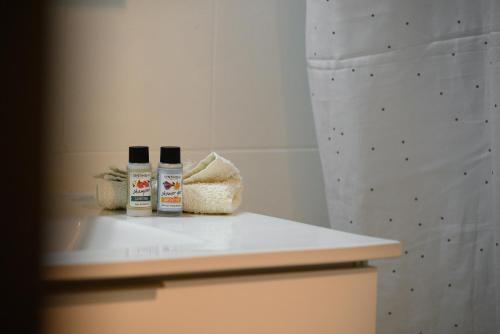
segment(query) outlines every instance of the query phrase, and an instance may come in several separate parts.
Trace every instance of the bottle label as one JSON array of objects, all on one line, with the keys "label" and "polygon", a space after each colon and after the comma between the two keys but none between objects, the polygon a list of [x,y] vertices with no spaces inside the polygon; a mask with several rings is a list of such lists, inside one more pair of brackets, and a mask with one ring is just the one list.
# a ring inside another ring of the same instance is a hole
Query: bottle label
[{"label": "bottle label", "polygon": [[129,203],[130,207],[147,207],[151,206],[151,172],[129,172]]},{"label": "bottle label", "polygon": [[177,168],[158,168],[158,201],[157,210],[162,211],[168,211],[175,212],[182,211],[182,167]]}]

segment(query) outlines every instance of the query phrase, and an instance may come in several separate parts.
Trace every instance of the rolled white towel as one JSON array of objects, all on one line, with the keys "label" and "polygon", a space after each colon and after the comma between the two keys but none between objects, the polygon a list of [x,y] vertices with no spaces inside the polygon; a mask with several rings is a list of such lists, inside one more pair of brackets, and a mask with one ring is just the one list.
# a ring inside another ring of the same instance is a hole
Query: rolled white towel
[{"label": "rolled white towel", "polygon": [[96,187],[96,199],[99,206],[104,208],[113,210],[118,209],[122,209],[126,207],[127,197],[127,183],[122,181],[108,180],[98,180]]}]

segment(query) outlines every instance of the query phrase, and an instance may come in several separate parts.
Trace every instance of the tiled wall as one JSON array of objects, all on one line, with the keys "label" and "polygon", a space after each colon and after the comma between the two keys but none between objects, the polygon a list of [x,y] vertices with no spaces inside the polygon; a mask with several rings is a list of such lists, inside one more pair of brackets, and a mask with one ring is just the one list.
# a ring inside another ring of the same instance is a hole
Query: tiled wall
[{"label": "tiled wall", "polygon": [[92,176],[110,165],[125,166],[127,159],[127,146],[135,144],[149,145],[153,151],[152,158],[154,165],[158,160],[158,148],[162,145],[180,145],[183,149],[183,160],[197,161],[213,149],[233,161],[241,170],[246,185],[242,209],[327,226],[328,221],[321,170],[308,91],[304,47],[305,0],[197,0],[57,0],[51,8],[49,107],[51,111],[50,126],[50,146],[55,164],[50,182],[53,188],[67,192],[93,192],[95,187]]}]

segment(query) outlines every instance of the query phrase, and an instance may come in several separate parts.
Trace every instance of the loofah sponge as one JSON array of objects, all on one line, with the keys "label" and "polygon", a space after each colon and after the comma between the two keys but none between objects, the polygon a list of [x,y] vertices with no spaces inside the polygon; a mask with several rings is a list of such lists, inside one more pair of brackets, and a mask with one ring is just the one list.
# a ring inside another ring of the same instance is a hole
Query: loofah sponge
[{"label": "loofah sponge", "polygon": [[209,213],[213,214],[220,213],[232,213],[241,205],[243,187],[240,172],[233,163],[214,152],[212,152],[192,169],[184,175],[184,211],[194,213]]}]

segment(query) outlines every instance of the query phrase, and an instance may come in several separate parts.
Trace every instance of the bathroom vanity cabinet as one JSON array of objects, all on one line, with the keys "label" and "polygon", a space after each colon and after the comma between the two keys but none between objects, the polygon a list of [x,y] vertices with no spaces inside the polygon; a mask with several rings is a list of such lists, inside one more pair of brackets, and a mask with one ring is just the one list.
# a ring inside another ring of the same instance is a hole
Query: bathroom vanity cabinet
[{"label": "bathroom vanity cabinet", "polygon": [[81,218],[70,226],[63,222],[55,223],[47,229],[52,238],[59,232],[58,240],[46,255],[43,271],[48,293],[42,312],[44,333],[195,333],[199,334],[272,333],[323,333],[364,334],[375,333],[377,278],[377,269],[367,264],[369,260],[400,256],[400,242],[357,235],[251,213],[242,213],[226,216],[198,216],[134,218],[108,213]]}]

